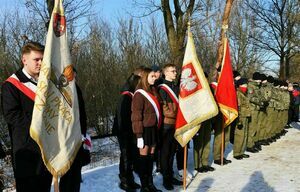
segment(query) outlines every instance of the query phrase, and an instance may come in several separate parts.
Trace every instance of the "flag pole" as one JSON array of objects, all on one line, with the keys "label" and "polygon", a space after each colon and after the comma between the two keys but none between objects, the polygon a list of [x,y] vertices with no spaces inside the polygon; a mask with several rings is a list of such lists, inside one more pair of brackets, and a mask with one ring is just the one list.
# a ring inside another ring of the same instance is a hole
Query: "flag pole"
[{"label": "flag pole", "polygon": [[221,147],[221,166],[223,166],[224,152],[224,139],[225,135],[224,131],[225,127],[224,126],[224,121],[222,116],[222,132]]},{"label": "flag pole", "polygon": [[183,188],[185,192],[186,189],[186,176],[187,162],[187,145],[185,145],[184,150],[184,163],[183,178]]},{"label": "flag pole", "polygon": [[53,176],[54,188],[54,192],[59,192],[58,181],[58,177],[57,176]]}]

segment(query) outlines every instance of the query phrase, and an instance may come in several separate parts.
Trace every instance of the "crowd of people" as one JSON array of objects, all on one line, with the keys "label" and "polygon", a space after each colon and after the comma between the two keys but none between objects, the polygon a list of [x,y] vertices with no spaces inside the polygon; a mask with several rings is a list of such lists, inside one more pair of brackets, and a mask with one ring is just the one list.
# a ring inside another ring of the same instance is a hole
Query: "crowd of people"
[{"label": "crowd of people", "polygon": [[[160,172],[163,177],[163,185],[166,190],[173,190],[175,185],[182,185],[182,180],[174,177],[173,163],[175,157],[182,156],[176,159],[179,174],[182,178],[183,160],[183,149],[174,137],[180,83],[175,83],[178,77],[176,66],[172,64],[166,64],[162,69],[160,74],[157,65],[151,68],[143,67],[137,68],[127,80],[121,91],[114,125],[114,129],[119,141],[121,154],[119,168],[120,188],[126,191],[135,191],[140,188],[145,192],[161,191],[154,186],[152,173],[153,169],[153,162],[156,162],[156,172]],[[223,128],[223,117],[221,113],[214,117],[202,123],[198,132],[193,138],[194,172],[203,173],[216,170],[209,162],[209,155],[213,149],[213,164],[224,165],[232,162],[225,158],[221,159],[222,132],[224,131],[224,151],[230,141],[233,145],[233,157],[238,160],[251,157],[244,152],[256,153],[262,150],[261,145],[270,145],[286,133],[292,121],[299,121],[300,88],[298,83],[292,83],[274,78],[258,72],[254,73],[251,79],[243,78],[238,71],[233,71],[237,97],[239,117],[227,127]],[[134,181],[133,171],[137,173],[140,179],[141,186]],[[212,93],[216,90],[218,86],[216,82],[211,82]],[[212,150],[210,148],[211,138],[214,138]]]},{"label": "crowd of people", "polygon": [[[139,189],[144,192],[159,192],[153,182],[153,175],[154,163],[156,167],[156,172],[163,175],[163,185],[166,190],[173,190],[175,185],[182,185],[184,151],[174,137],[176,119],[178,107],[178,97],[180,85],[176,65],[170,63],[163,66],[161,71],[156,65],[151,68],[142,66],[136,69],[128,78],[122,87],[116,111],[113,128],[113,133],[117,136],[121,153],[119,167],[120,188],[126,191],[135,191]],[[274,142],[287,132],[286,128],[291,128],[291,122],[299,120],[300,91],[299,84],[280,80],[255,71],[251,79],[243,78],[237,70],[233,74],[236,89],[239,117],[229,126],[222,128],[223,117],[221,113],[214,117],[202,123],[198,132],[192,139],[193,145],[194,171],[202,173],[215,170],[209,161],[209,154],[213,150],[214,164],[225,165],[232,162],[221,156],[221,149],[225,149],[229,142],[233,143],[233,155],[235,159],[240,160],[251,157],[244,152],[257,153],[262,149],[260,145],[268,145]],[[1,91],[1,107],[8,126],[12,149],[11,154],[16,187],[17,192],[38,191],[50,191],[52,179],[51,175],[44,165],[39,147],[31,137],[29,132],[34,103],[32,96],[35,92],[43,57],[44,46],[36,42],[29,42],[22,49],[22,60],[23,67],[11,76],[3,83]],[[60,178],[59,188],[61,192],[80,192],[81,167],[90,162],[89,155],[84,149],[84,142],[67,174]],[[83,97],[80,89],[76,84],[79,104],[81,131],[85,138],[87,125]],[[176,157],[177,170],[182,179],[174,177],[173,164]],[[216,82],[211,82],[212,93],[216,90],[218,86]],[[139,175],[140,184],[135,182],[134,171]],[[0,159],[6,156],[0,145]],[[214,133],[213,149],[210,150],[211,137]],[[224,132],[224,148],[221,148],[222,142],[222,132]],[[187,177],[192,177],[190,172]]]}]

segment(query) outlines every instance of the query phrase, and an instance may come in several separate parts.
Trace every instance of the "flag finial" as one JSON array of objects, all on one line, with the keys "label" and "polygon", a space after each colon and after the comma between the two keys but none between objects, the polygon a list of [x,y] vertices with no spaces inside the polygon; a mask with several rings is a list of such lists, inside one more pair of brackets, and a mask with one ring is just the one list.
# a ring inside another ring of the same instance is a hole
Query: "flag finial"
[{"label": "flag finial", "polygon": [[222,29],[224,30],[225,37],[227,37],[228,25],[226,24],[224,25],[222,25]]}]

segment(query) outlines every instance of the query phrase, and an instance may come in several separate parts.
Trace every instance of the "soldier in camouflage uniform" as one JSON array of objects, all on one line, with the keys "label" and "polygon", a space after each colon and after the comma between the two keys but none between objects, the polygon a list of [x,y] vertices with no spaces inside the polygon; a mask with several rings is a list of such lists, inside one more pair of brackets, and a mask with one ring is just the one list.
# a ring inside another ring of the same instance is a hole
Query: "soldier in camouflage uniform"
[{"label": "soldier in camouflage uniform", "polygon": [[266,109],[267,114],[266,123],[266,132],[264,138],[268,143],[272,143],[273,142],[277,140],[273,137],[274,135],[274,128],[276,125],[274,120],[277,118],[277,113],[276,106],[279,101],[277,92],[273,85],[274,81],[274,79],[272,76],[268,76],[267,79],[266,88],[267,86],[269,90],[270,88],[271,96],[269,102],[269,104]]},{"label": "soldier in camouflage uniform", "polygon": [[280,125],[281,126],[279,122],[280,122],[280,115],[282,98],[281,97],[280,83],[279,80],[274,80],[274,84],[273,82],[274,88],[274,95],[276,99],[275,100],[274,107],[275,111],[275,115],[273,119],[273,125],[272,132],[271,134],[273,139],[277,139],[281,138],[279,136]]},{"label": "soldier in camouflage uniform", "polygon": [[[194,158],[194,169],[199,172],[205,172],[212,171],[216,170],[213,167],[209,166],[210,143],[211,139],[212,125],[212,118],[201,123],[201,127],[198,132],[193,138],[193,142],[194,148],[193,146]],[[208,78],[208,73],[204,72],[206,78]],[[214,90],[212,86],[210,91],[214,92]]]},{"label": "soldier in camouflage uniform", "polygon": [[252,79],[248,84],[247,94],[249,98],[251,105],[250,103],[251,116],[251,120],[249,123],[249,127],[247,145],[247,151],[254,153],[258,152],[261,149],[259,145],[254,145],[257,140],[258,117],[259,111],[261,107],[265,107],[261,96],[260,87],[261,80],[260,79],[260,74],[257,72],[255,72],[252,77]]},{"label": "soldier in camouflage uniform", "polygon": [[282,102],[283,100],[282,120],[282,127],[281,131],[282,135],[285,134],[286,131],[282,128],[288,128],[290,127],[287,127],[288,121],[288,112],[290,104],[290,102],[291,98],[289,93],[287,89],[288,89],[288,83],[284,81],[283,83],[282,81],[282,88],[281,86],[283,99]]},{"label": "soldier in camouflage uniform", "polygon": [[258,118],[258,138],[257,144],[260,145],[269,145],[269,142],[267,142],[266,137],[267,130],[267,126],[269,126],[268,117],[267,109],[271,98],[272,88],[268,86],[267,81],[267,76],[263,74],[261,74],[261,81],[262,81],[260,89],[261,91],[264,104],[264,105],[265,106],[261,107]]},{"label": "soldier in camouflage uniform", "polygon": [[201,127],[198,132],[193,138],[193,142],[194,146],[193,145],[194,159],[194,169],[201,173],[215,170],[213,167],[209,166],[210,143],[211,137],[211,129],[212,131],[211,119],[210,119],[201,123]]},{"label": "soldier in camouflage uniform", "polygon": [[237,89],[238,109],[238,113],[239,115],[234,128],[234,139],[233,154],[235,159],[240,160],[244,158],[249,158],[249,155],[245,154],[244,153],[246,149],[247,143],[248,128],[249,120],[251,116],[250,107],[250,102],[248,97],[247,96],[247,86],[248,80],[244,78],[241,78],[235,82]]}]

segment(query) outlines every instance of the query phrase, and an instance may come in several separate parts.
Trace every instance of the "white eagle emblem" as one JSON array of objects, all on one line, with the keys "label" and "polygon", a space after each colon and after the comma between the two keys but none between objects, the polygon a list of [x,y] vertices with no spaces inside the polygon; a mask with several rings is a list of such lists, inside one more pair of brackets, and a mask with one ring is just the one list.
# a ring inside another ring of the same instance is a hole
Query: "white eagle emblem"
[{"label": "white eagle emblem", "polygon": [[197,86],[197,82],[193,81],[197,78],[196,77],[195,75],[192,75],[192,70],[189,68],[187,68],[183,70],[181,75],[181,79],[180,86],[181,88],[186,90],[189,91],[190,91],[196,88]]}]

